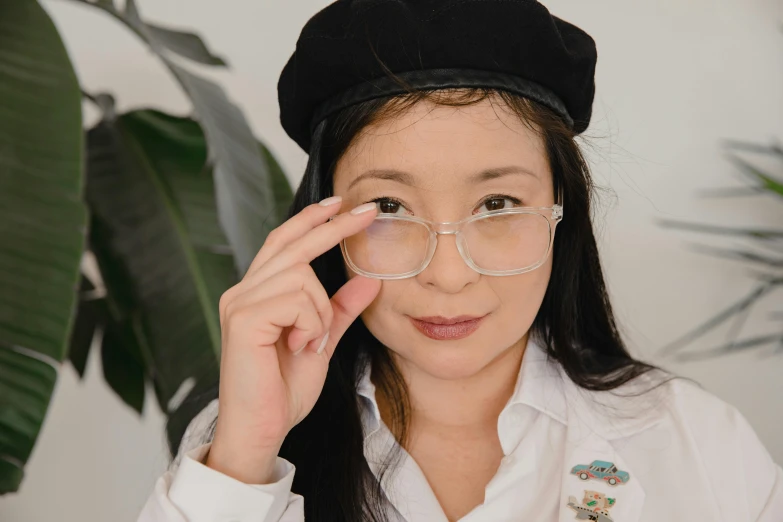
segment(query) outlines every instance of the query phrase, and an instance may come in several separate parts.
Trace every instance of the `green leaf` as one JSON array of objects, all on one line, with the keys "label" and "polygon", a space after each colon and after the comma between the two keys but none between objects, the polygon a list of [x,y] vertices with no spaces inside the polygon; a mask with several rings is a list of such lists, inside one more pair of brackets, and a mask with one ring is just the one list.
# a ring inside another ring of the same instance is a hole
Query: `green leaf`
[{"label": "green leaf", "polygon": [[90,349],[96,332],[100,325],[105,324],[107,315],[106,304],[104,299],[97,297],[97,291],[95,287],[86,276],[82,275],[80,284],[79,301],[77,312],[69,343],[68,358],[80,378],[84,377]]},{"label": "green leaf", "polygon": [[189,32],[174,30],[149,23],[145,24],[148,27],[153,38],[169,50],[179,55],[199,63],[216,66],[227,66],[226,61],[222,58],[213,54],[199,36],[193,33]]},{"label": "green leaf", "polygon": [[191,32],[174,30],[143,21],[135,1],[127,0],[123,14],[113,11],[113,15],[121,19],[143,37],[156,53],[160,54],[161,48],[165,48],[179,55],[203,64],[209,65],[226,66],[226,62],[221,58],[213,54],[199,36]]},{"label": "green leaf", "polygon": [[[223,292],[239,280],[226,239],[219,225],[214,195],[215,187],[210,170],[206,168],[207,148],[202,130],[194,120],[169,116],[151,109],[124,114],[114,121],[103,120],[88,133],[88,171],[87,198],[95,214],[95,224],[91,232],[91,241],[112,308],[112,317],[123,326],[124,334],[104,339],[104,350],[134,351],[154,385],[159,405],[170,414],[169,403],[186,380],[195,379],[194,393],[205,390],[217,382],[221,343],[218,304]],[[132,350],[120,345],[120,341],[135,336],[137,345]]]},{"label": "green leaf", "polygon": [[95,256],[103,283],[104,297],[95,303],[104,311],[99,324],[103,332],[100,348],[104,378],[108,384],[126,404],[140,413],[142,413],[146,379],[154,367],[154,363],[139,325],[139,318],[134,305],[132,280],[122,259],[112,249],[112,231],[99,217],[93,214],[90,232],[90,248]]},{"label": "green leaf", "polygon": [[658,220],[658,224],[665,227],[676,228],[692,231],[713,234],[735,236],[745,236],[749,238],[761,240],[779,240],[783,238],[783,230],[767,229],[747,229],[724,227],[715,225],[683,222],[674,220]]},{"label": "green leaf", "polygon": [[122,324],[112,323],[107,326],[102,340],[101,351],[103,374],[107,383],[126,404],[141,414],[143,411],[145,391],[145,369],[140,349],[135,334],[126,330],[132,327],[132,320]]},{"label": "green leaf", "polygon": [[206,135],[210,160],[214,167],[217,199],[221,226],[225,232],[234,254],[235,263],[240,274],[244,274],[269,233],[280,223],[277,216],[285,212],[275,205],[273,175],[242,112],[226,95],[221,87],[173,62],[167,55],[165,42],[159,39],[156,32],[142,18],[135,1],[127,0],[125,12],[109,9],[104,10],[126,25],[142,38],[167,66],[191,99],[196,114]]},{"label": "green leaf", "polygon": [[206,136],[210,153],[214,166],[217,202],[220,222],[231,244],[239,273],[244,274],[269,233],[279,224],[277,217],[280,211],[275,204],[272,176],[268,165],[263,158],[257,142],[241,110],[229,100],[221,88],[216,84],[168,61],[168,65],[182,84],[192,100],[195,110]]},{"label": "green leaf", "polygon": [[293,192],[290,184],[281,167],[272,153],[267,147],[260,142],[261,152],[270,174],[272,182],[272,187],[276,210],[277,224],[281,223],[288,219],[289,209],[293,202]]},{"label": "green leaf", "polygon": [[65,358],[76,305],[80,261],[84,247],[87,212],[82,200],[82,166],[81,95],[74,71],[58,32],[47,14],[35,0],[0,1],[0,210],[0,346],[0,494],[17,490],[46,413],[61,361]]},{"label": "green leaf", "polygon": [[773,343],[779,343],[783,341],[783,337],[779,334],[774,334],[770,335],[764,335],[738,341],[733,341],[711,349],[707,351],[692,353],[684,353],[676,355],[676,360],[681,361],[690,361],[711,359],[721,355],[726,355],[738,352],[746,351],[752,348],[756,348]]},{"label": "green leaf", "polygon": [[756,303],[783,283],[781,280],[773,279],[759,285],[750,293],[696,327],[691,331],[663,347],[658,354],[668,357],[674,355],[682,350],[683,347],[706,334],[725,322],[730,319],[746,312],[749,308],[753,307]]},{"label": "green leaf", "polygon": [[140,14],[137,6],[135,0],[126,0],[124,12],[121,16],[131,23],[138,26],[144,24],[141,20]]},{"label": "green leaf", "polygon": [[783,258],[770,256],[757,252],[733,249],[720,248],[704,245],[695,244],[694,250],[721,258],[749,263],[764,265],[766,268],[775,269],[783,267]]},{"label": "green leaf", "polygon": [[758,153],[775,156],[779,158],[783,158],[783,150],[779,144],[775,143],[768,145],[764,145],[732,139],[723,139],[723,146],[729,149],[747,152]]},{"label": "green leaf", "polygon": [[740,158],[732,155],[730,158],[734,162],[747,174],[753,178],[761,182],[761,188],[783,197],[783,184],[769,175]]}]

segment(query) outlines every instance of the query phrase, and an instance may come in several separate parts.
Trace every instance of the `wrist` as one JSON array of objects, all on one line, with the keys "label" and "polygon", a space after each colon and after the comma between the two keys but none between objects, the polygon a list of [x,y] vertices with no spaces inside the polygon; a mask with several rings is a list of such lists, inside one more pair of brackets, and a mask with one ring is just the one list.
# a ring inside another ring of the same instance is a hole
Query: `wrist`
[{"label": "wrist", "polygon": [[226,444],[222,441],[215,438],[204,460],[206,466],[228,476],[247,484],[268,484],[273,482],[276,461],[282,442],[278,445],[265,447],[259,447],[249,450],[247,446],[236,444]]}]

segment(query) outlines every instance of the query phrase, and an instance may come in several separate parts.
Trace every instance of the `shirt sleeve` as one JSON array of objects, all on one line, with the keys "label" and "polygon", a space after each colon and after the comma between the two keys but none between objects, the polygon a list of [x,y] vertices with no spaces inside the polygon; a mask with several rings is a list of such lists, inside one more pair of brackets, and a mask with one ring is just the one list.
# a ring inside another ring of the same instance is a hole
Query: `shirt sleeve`
[{"label": "shirt sleeve", "polygon": [[685,428],[690,435],[700,471],[709,481],[711,495],[710,500],[727,520],[753,522],[783,522],[783,483],[781,467],[774,460],[745,416],[735,407],[693,383],[678,380],[673,382],[676,387],[679,415],[675,429]]},{"label": "shirt sleeve", "polygon": [[783,470],[773,459],[746,418],[736,408],[731,407],[734,419],[734,423],[738,438],[739,454],[738,464],[741,464],[750,514],[749,519],[756,522],[768,522],[783,521]]},{"label": "shirt sleeve", "polygon": [[756,522],[777,522],[783,519],[783,469],[778,464],[777,468],[776,479],[769,497]]},{"label": "shirt sleeve", "polygon": [[291,492],[295,468],[291,463],[279,456],[276,461],[272,483],[260,485],[246,484],[202,464],[212,443],[207,443],[184,453],[180,465],[173,471],[168,471],[159,478],[139,517],[137,522],[304,522],[304,504],[302,496]]}]

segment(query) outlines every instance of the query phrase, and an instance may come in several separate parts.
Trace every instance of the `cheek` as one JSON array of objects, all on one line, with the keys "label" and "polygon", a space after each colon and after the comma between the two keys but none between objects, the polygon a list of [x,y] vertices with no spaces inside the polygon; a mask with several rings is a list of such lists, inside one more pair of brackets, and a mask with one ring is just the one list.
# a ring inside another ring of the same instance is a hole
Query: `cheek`
[{"label": "cheek", "polygon": [[379,293],[369,306],[362,312],[361,316],[366,325],[374,335],[380,339],[383,335],[384,331],[394,328],[395,321],[399,320],[401,316],[401,311],[405,308],[398,305],[405,296],[411,293],[406,289],[413,281],[413,279],[404,279],[402,280],[386,280],[382,281],[381,289]]},{"label": "cheek", "polygon": [[495,293],[504,313],[508,313],[518,315],[519,313],[536,315],[548,287],[551,274],[551,256],[549,261],[533,271],[515,276],[486,278]]}]

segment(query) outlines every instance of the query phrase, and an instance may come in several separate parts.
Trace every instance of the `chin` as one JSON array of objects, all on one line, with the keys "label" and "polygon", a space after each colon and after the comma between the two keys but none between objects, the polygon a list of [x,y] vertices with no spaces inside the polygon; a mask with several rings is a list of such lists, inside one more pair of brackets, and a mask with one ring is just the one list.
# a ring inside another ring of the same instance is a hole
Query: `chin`
[{"label": "chin", "polygon": [[463,349],[445,345],[438,346],[439,341],[435,341],[435,346],[423,345],[421,353],[401,355],[406,359],[408,364],[414,366],[419,370],[439,379],[448,380],[456,380],[468,378],[478,373],[488,365],[494,358],[491,354],[477,351],[475,346],[486,346],[486,344],[473,342],[466,342]]}]

